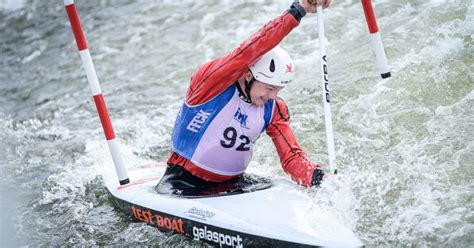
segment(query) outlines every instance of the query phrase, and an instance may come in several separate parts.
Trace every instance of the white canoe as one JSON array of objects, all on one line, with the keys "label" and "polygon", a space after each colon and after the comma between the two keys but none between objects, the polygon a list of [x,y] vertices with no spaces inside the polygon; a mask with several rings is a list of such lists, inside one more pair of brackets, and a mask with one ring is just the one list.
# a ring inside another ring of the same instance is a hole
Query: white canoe
[{"label": "white canoe", "polygon": [[[205,242],[214,246],[231,247],[263,246],[272,247],[316,246],[333,247],[351,247],[363,245],[351,230],[343,225],[330,213],[313,204],[309,196],[302,191],[300,187],[287,180],[274,180],[269,188],[252,192],[215,197],[189,198],[158,194],[154,189],[165,169],[165,164],[150,164],[141,168],[128,168],[131,183],[121,187],[113,175],[103,176],[106,186],[118,207],[126,213],[163,231],[169,231],[182,234],[194,239]],[[311,212],[311,218],[307,217]]]}]

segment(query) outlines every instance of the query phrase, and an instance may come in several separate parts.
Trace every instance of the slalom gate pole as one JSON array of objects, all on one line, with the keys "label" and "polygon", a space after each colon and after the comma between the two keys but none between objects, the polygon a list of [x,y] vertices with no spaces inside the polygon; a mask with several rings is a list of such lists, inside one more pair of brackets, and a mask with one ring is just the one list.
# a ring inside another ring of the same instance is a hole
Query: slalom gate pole
[{"label": "slalom gate pole", "polygon": [[86,74],[96,107],[98,112],[108,145],[113,161],[120,185],[124,185],[130,183],[123,160],[120,154],[119,145],[116,139],[114,130],[113,129],[102,92],[90,53],[88,48],[87,43],[74,2],[74,0],[64,0],[64,3],[79,52],[83,66],[85,70]]},{"label": "slalom gate pole", "polygon": [[377,64],[382,78],[386,78],[391,77],[391,73],[388,64],[383,45],[381,37],[379,33],[378,27],[376,19],[372,5],[371,0],[361,0],[367,23],[371,37],[371,42],[375,53],[376,59]]},{"label": "slalom gate pole", "polygon": [[330,168],[332,173],[337,174],[337,167],[335,161],[335,153],[333,131],[331,111],[330,104],[329,85],[328,74],[327,59],[325,39],[324,29],[323,14],[323,10],[321,5],[317,5],[317,10],[318,34],[320,55],[321,69],[323,96],[323,100],[326,132],[327,144],[329,158],[329,162]]}]

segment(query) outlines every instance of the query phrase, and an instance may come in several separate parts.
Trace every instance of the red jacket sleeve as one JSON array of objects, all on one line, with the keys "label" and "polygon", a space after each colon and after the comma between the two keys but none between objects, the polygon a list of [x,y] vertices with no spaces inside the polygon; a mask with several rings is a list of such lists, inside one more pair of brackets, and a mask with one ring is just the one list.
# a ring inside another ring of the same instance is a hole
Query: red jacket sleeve
[{"label": "red jacket sleeve", "polygon": [[272,120],[266,131],[267,133],[272,139],[275,145],[283,168],[286,173],[290,175],[293,180],[299,184],[308,187],[312,187],[312,178],[314,170],[321,165],[312,163],[297,142],[295,137],[290,127],[289,118],[289,113],[285,103],[282,99],[275,100],[275,106]]},{"label": "red jacket sleeve", "polygon": [[192,76],[190,86],[186,95],[186,102],[191,105],[201,104],[211,99],[226,89],[235,82],[248,70],[249,66],[264,54],[279,44],[288,33],[300,23],[287,10],[284,13],[267,24],[237,48],[225,56],[211,61],[201,66]]}]

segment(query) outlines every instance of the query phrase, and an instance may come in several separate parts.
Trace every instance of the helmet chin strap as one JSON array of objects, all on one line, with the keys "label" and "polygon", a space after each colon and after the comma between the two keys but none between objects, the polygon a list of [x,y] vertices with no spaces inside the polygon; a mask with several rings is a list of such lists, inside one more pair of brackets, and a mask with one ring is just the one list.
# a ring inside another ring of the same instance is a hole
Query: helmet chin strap
[{"label": "helmet chin strap", "polygon": [[245,78],[245,88],[244,90],[249,103],[253,102],[252,101],[250,93],[251,87],[256,80],[255,77],[251,76],[253,77],[249,80],[247,81]]}]

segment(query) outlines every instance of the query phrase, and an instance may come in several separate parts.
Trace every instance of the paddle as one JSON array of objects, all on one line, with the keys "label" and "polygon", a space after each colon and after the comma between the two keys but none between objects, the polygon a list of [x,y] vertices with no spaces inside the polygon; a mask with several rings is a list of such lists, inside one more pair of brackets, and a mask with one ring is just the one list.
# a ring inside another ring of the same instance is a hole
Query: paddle
[{"label": "paddle", "polygon": [[327,59],[325,39],[324,31],[323,12],[322,6],[318,4],[317,9],[318,33],[320,56],[321,65],[321,69],[323,96],[323,101],[325,117],[326,136],[327,144],[329,159],[330,171],[337,175],[337,167],[335,161],[335,154],[333,132],[330,104],[329,85],[328,74]]}]

